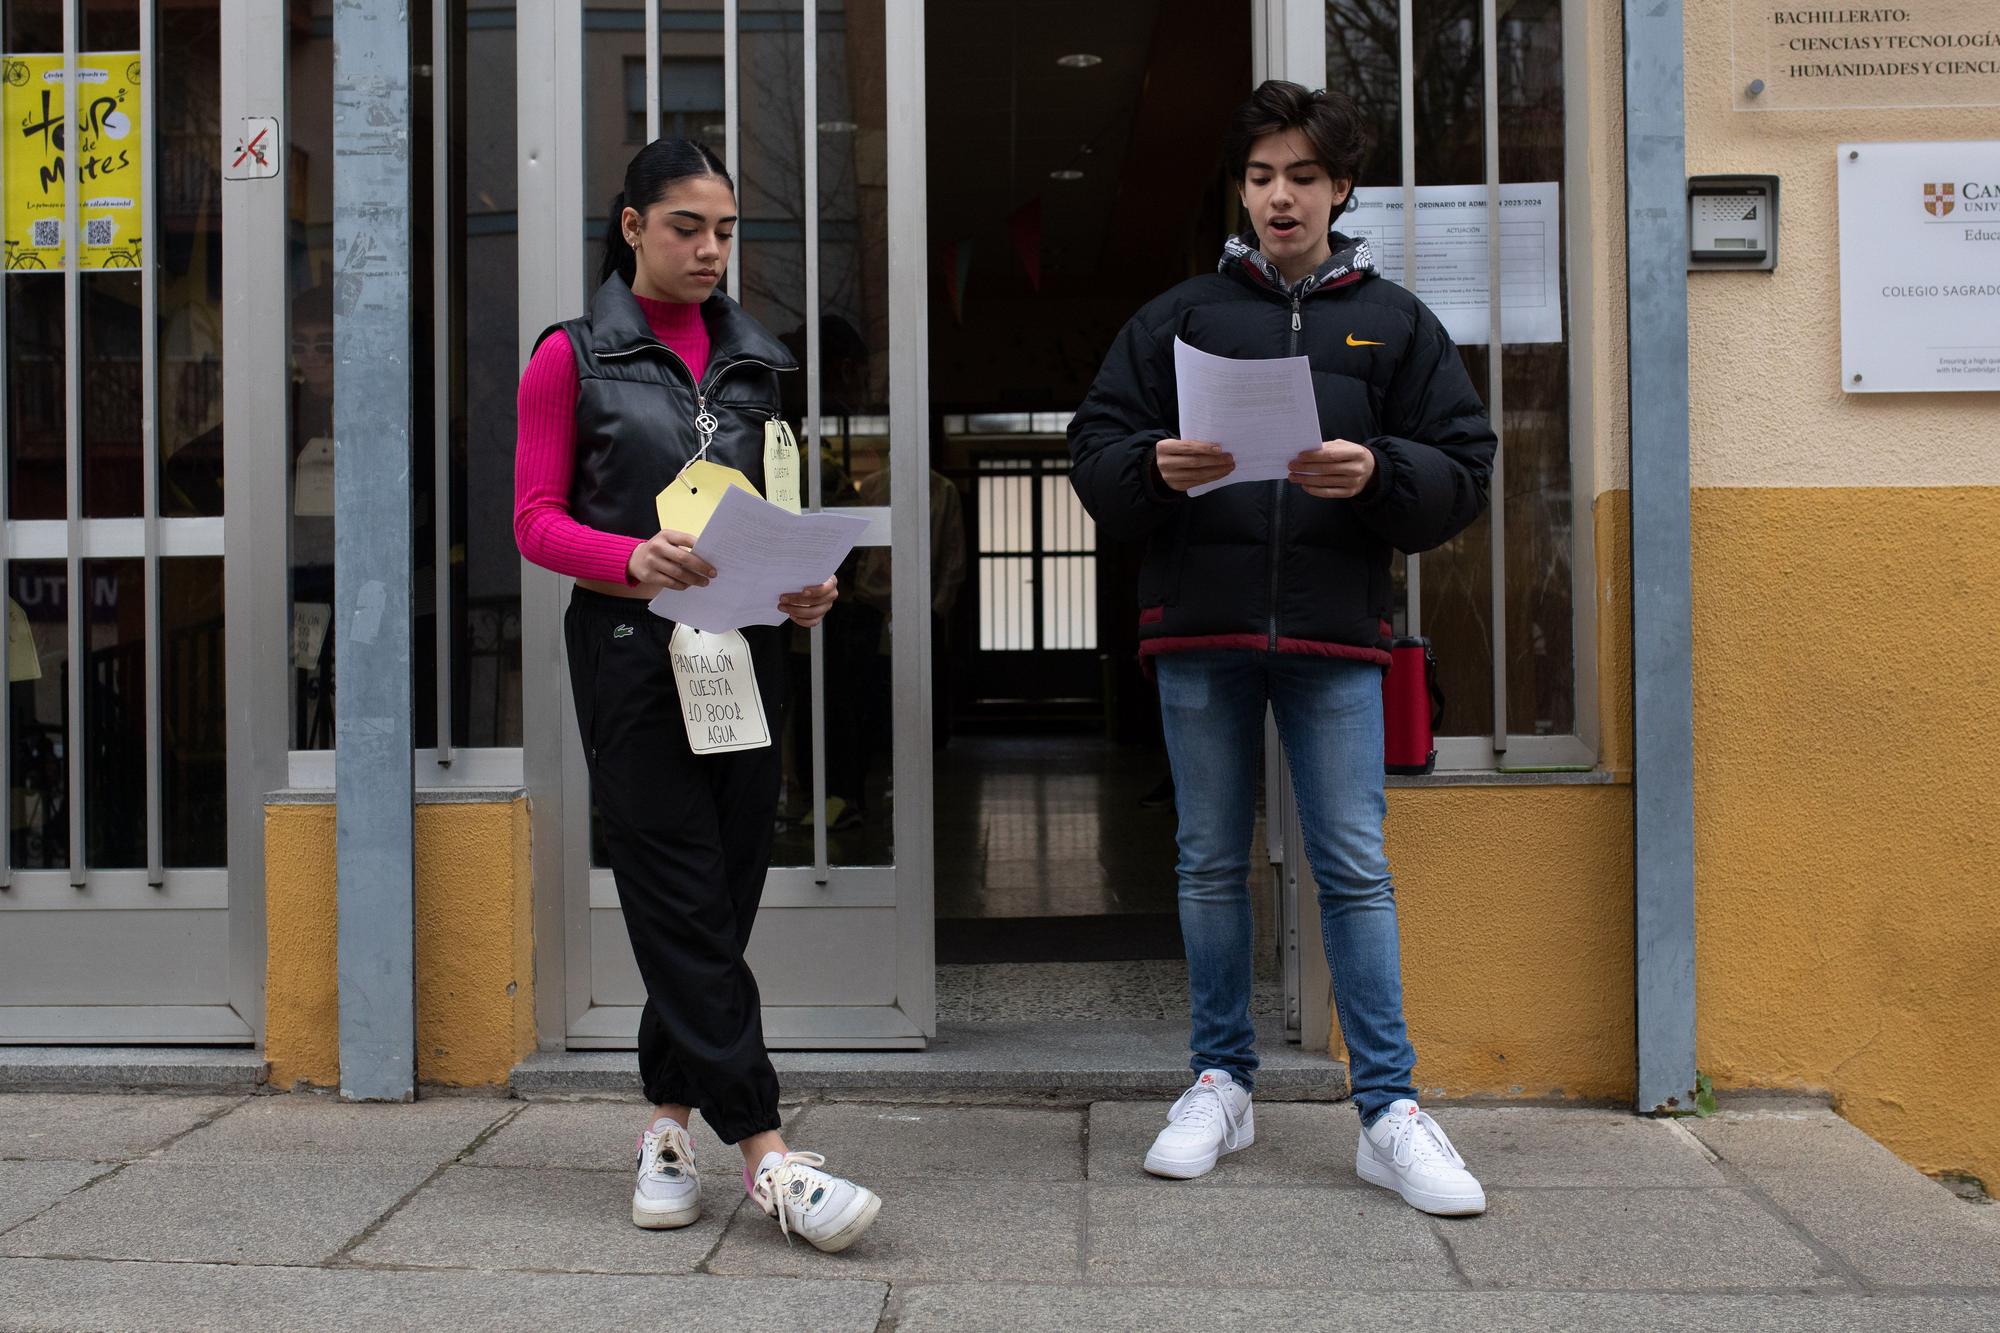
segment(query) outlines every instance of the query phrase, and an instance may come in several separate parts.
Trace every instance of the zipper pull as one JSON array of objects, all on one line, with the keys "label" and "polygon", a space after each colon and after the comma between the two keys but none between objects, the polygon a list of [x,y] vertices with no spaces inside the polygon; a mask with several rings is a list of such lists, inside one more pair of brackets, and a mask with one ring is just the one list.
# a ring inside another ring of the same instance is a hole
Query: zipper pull
[{"label": "zipper pull", "polygon": [[694,423],[699,436],[699,449],[696,457],[706,456],[719,426],[719,421],[707,409],[705,395],[697,392],[698,413]]},{"label": "zipper pull", "polygon": [[1292,304],[1292,312],[1291,327],[1294,332],[1300,331],[1302,327],[1302,321],[1299,301],[1295,298]]}]

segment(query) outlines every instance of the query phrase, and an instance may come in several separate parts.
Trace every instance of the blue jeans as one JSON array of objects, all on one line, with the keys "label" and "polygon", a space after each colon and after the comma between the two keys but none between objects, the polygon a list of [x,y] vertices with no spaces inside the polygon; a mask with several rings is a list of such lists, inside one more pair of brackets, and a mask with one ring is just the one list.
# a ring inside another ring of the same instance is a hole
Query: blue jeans
[{"label": "blue jeans", "polygon": [[1189,970],[1192,1070],[1221,1069],[1248,1086],[1258,1065],[1250,1010],[1253,974],[1249,859],[1267,702],[1290,764],[1305,846],[1318,888],[1322,928],[1341,1032],[1348,1047],[1353,1097],[1364,1125],[1372,1123],[1396,1098],[1413,1097],[1414,1055],[1404,1022],[1396,903],[1384,847],[1383,721],[1380,668],[1353,660],[1250,650],[1215,650],[1162,654],[1154,660],[1179,816],[1179,911]]}]

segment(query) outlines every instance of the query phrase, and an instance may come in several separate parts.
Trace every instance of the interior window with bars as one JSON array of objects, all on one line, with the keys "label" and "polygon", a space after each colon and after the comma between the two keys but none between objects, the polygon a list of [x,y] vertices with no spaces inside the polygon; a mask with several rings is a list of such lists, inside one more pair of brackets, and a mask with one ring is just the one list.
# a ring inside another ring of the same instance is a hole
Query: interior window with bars
[{"label": "interior window with bars", "polygon": [[1067,458],[1039,457],[981,459],[976,480],[978,550],[979,644],[981,651],[1095,650],[1097,646],[1097,564],[1095,527],[1069,485]]}]

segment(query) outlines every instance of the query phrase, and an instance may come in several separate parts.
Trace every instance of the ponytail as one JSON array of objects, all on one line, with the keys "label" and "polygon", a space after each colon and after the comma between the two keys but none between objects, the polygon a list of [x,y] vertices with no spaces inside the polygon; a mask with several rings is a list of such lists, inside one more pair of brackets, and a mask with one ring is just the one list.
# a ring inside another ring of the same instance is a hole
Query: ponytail
[{"label": "ponytail", "polygon": [[626,193],[621,190],[612,200],[609,210],[609,220],[605,240],[605,248],[599,275],[599,283],[607,282],[614,272],[622,275],[628,287],[633,283],[636,273],[636,255],[625,236],[621,217],[628,205]]},{"label": "ponytail", "polygon": [[675,182],[688,177],[715,176],[733,191],[735,187],[722,162],[707,145],[685,138],[663,138],[646,145],[629,163],[624,176],[624,189],[612,200],[599,279],[602,284],[615,273],[621,276],[629,287],[635,280],[637,258],[623,230],[622,215],[628,206],[643,214],[661,200]]}]

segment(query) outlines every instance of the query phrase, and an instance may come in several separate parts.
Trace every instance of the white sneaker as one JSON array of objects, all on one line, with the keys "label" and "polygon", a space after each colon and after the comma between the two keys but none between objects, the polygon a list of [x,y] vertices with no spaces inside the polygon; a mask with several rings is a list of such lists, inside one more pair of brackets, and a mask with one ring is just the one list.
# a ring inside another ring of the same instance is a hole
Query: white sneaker
[{"label": "white sneaker", "polygon": [[1251,1094],[1223,1070],[1206,1070],[1169,1110],[1169,1125],[1159,1133],[1144,1161],[1145,1170],[1153,1175],[1188,1180],[1204,1175],[1214,1167],[1220,1155],[1251,1146],[1254,1141],[1254,1113],[1251,1106]]},{"label": "white sneaker", "polygon": [[870,1227],[880,1209],[882,1200],[870,1190],[820,1170],[825,1160],[820,1154],[796,1151],[785,1154],[767,1153],[755,1171],[751,1198],[779,1224],[788,1241],[795,1232],[823,1252],[834,1253],[848,1248]]},{"label": "white sneaker", "polygon": [[1438,1123],[1413,1100],[1399,1099],[1370,1127],[1360,1131],[1355,1167],[1362,1180],[1398,1192],[1409,1205],[1428,1213],[1448,1216],[1481,1214],[1487,1208],[1483,1189]]},{"label": "white sneaker", "polygon": [[687,1226],[698,1220],[701,1209],[699,1177],[688,1130],[664,1116],[639,1140],[636,1182],[632,1202],[632,1221],[639,1227],[649,1229],[673,1229]]}]

